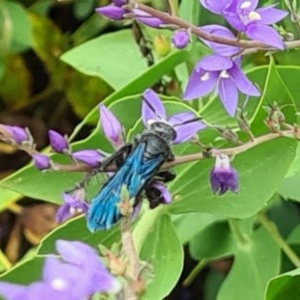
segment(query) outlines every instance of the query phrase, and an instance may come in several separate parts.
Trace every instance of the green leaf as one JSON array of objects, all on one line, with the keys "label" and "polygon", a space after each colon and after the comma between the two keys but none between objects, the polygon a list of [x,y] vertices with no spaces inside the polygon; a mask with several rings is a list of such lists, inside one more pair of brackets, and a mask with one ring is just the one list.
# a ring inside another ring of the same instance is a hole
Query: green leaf
[{"label": "green leaf", "polygon": [[20,52],[26,49],[32,45],[31,26],[27,14],[26,10],[23,5],[16,1],[0,1],[0,42],[1,46],[0,50],[0,54],[6,52]]},{"label": "green leaf", "polygon": [[73,8],[75,16],[79,19],[83,19],[87,17],[92,11],[95,5],[95,1],[93,0],[86,0],[84,1],[80,0],[75,2]]},{"label": "green leaf", "polygon": [[179,17],[193,24],[198,24],[201,6],[200,6],[198,1],[182,0],[179,7]]},{"label": "green leaf", "polygon": [[[229,273],[223,283],[217,297],[218,300],[241,299],[248,300],[259,299],[263,299],[266,284],[268,280],[279,272],[280,268],[280,250],[269,234],[263,227],[251,234],[247,243],[243,245],[239,244],[236,248],[233,265]],[[294,299],[292,298],[280,298],[283,299]]]},{"label": "green leaf", "polygon": [[[170,212],[174,213],[201,212],[211,213],[223,216],[241,218],[249,217],[264,207],[267,202],[277,189],[278,185],[284,177],[294,157],[296,141],[288,139],[277,139],[254,147],[246,152],[237,155],[232,165],[239,173],[240,190],[238,194],[228,193],[222,196],[212,194],[209,184],[209,174],[214,162],[211,160],[205,160],[188,164],[175,168],[177,175],[176,179],[170,183],[171,190],[173,195],[177,200],[172,203],[169,207]],[[261,182],[264,182],[264,188],[260,190]]]},{"label": "green leaf", "polygon": [[[35,281],[41,280],[42,274],[42,270],[44,262],[44,257],[35,257],[35,258],[28,260],[18,264],[8,271],[0,275],[1,282],[2,281],[6,281],[14,283],[22,284],[26,285],[31,283]],[[26,274],[26,276],[23,275]]]},{"label": "green leaf", "polygon": [[219,223],[214,223],[201,230],[198,234],[194,236],[189,245],[189,249],[190,253],[193,258],[198,260],[207,259],[211,260],[232,255],[235,249],[235,241],[232,236],[227,222],[217,222]]},{"label": "green leaf", "polygon": [[212,214],[198,213],[188,213],[190,214],[175,215],[172,217],[176,232],[182,244],[184,244],[192,239],[197,233],[216,221],[220,220],[220,217],[217,216]]},{"label": "green leaf", "polygon": [[114,226],[106,231],[99,231],[95,233],[92,233],[87,229],[85,217],[78,217],[67,222],[61,226],[57,228],[47,235],[41,242],[36,253],[41,254],[50,254],[56,252],[55,247],[55,241],[59,239],[71,240],[75,240],[83,242],[95,247],[100,244],[104,245],[109,248],[115,242],[120,241],[120,234],[119,225]]},{"label": "green leaf", "polygon": [[146,63],[139,50],[139,49],[134,40],[130,30],[121,30],[116,32],[106,34],[85,43],[68,51],[61,56],[61,59],[79,71],[89,75],[98,76],[104,80],[115,89],[119,89],[133,79],[141,75],[146,69]]},{"label": "green leaf", "polygon": [[146,290],[142,297],[143,300],[162,299],[170,293],[178,280],[182,270],[183,264],[183,250],[180,242],[176,234],[171,220],[169,215],[164,213],[164,207],[159,207],[144,214],[134,231],[133,235],[137,249],[139,252],[140,259],[153,265],[153,276],[147,285]]},{"label": "green leaf", "polygon": [[17,200],[22,196],[18,194],[8,189],[7,189],[0,187],[0,211],[6,209],[9,204],[16,201]]},{"label": "green leaf", "polygon": [[299,299],[300,291],[300,269],[298,268],[275,277],[270,280],[267,287],[265,300],[272,300],[293,299]]}]

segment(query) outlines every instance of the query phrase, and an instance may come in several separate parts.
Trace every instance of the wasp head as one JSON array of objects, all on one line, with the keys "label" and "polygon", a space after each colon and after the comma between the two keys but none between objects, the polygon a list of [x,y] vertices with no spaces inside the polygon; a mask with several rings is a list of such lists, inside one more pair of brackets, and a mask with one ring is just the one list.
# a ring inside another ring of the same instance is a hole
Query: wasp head
[{"label": "wasp head", "polygon": [[176,136],[176,132],[172,126],[166,122],[162,121],[152,121],[154,122],[149,122],[149,129],[157,133],[161,136],[167,141],[171,142],[171,141],[175,140]]}]

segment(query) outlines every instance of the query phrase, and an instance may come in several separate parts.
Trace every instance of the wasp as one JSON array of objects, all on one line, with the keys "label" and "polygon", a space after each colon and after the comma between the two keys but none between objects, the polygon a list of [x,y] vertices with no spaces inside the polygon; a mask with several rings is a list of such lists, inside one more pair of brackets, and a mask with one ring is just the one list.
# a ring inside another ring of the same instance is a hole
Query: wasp
[{"label": "wasp", "polygon": [[[105,161],[102,163],[102,169],[111,164],[115,165],[117,170],[114,174],[102,187],[95,197],[91,201],[87,215],[87,226],[93,232],[99,230],[108,229],[120,220],[121,216],[118,204],[120,203],[122,186],[126,186],[130,199],[135,199],[133,207],[137,206],[141,200],[142,192],[145,191],[145,195],[149,202],[150,208],[154,208],[162,202],[163,197],[162,192],[153,185],[154,180],[158,180],[162,182],[167,182],[175,179],[175,174],[169,170],[159,170],[163,163],[173,161],[175,157],[171,149],[172,142],[176,137],[176,131],[174,128],[177,124],[172,126],[163,120],[155,120],[149,124],[148,128],[141,133],[136,135],[132,143],[126,144]],[[196,118],[183,123],[192,122],[200,118]],[[149,104],[149,108],[153,107]]]}]

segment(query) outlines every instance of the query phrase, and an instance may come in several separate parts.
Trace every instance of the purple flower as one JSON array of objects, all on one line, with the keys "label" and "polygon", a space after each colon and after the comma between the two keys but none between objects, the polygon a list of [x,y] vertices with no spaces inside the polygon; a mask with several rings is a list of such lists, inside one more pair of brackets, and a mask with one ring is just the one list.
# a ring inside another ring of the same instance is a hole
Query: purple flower
[{"label": "purple flower", "polygon": [[184,95],[184,100],[191,100],[205,95],[215,89],[217,92],[225,108],[229,115],[234,116],[238,103],[238,90],[244,94],[252,96],[258,96],[261,94],[258,90],[244,74],[240,68],[237,62],[225,57],[218,55],[211,55],[205,57],[199,62],[196,65],[189,79]]},{"label": "purple flower", "polygon": [[115,20],[122,20],[124,15],[126,12],[127,11],[123,8],[119,6],[112,4],[113,5],[109,5],[101,7],[95,9],[96,12],[110,19]]},{"label": "purple flower", "polygon": [[56,248],[58,252],[62,257],[64,261],[68,263],[77,267],[80,271],[80,280],[77,285],[72,286],[73,294],[75,295],[79,295],[81,299],[96,292],[116,292],[120,287],[118,282],[105,268],[101,262],[95,250],[91,247],[83,243],[76,241],[69,242],[71,241],[58,240],[56,243]]},{"label": "purple flower", "polygon": [[69,149],[69,144],[65,137],[63,136],[59,133],[53,130],[49,130],[49,132],[48,133],[51,146],[54,151],[60,153],[64,153],[68,151]]},{"label": "purple flower", "polygon": [[16,143],[21,145],[24,142],[30,140],[30,138],[28,135],[27,131],[23,128],[18,126],[2,125],[7,132],[11,135],[11,137]]},{"label": "purple flower", "polygon": [[182,49],[186,47],[190,42],[190,35],[187,30],[181,29],[183,30],[176,30],[173,35],[172,38],[172,42],[175,48],[180,49]]},{"label": "purple flower", "polygon": [[102,129],[105,135],[109,140],[115,149],[117,149],[124,144],[123,134],[123,130],[122,126],[118,120],[114,115],[104,104],[100,104],[100,118]]},{"label": "purple flower", "polygon": [[78,161],[80,161],[87,165],[91,166],[92,167],[96,167],[100,165],[100,162],[103,157],[103,153],[102,155],[99,151],[92,149],[85,149],[87,150],[83,150],[77,151],[72,153],[72,158]]},{"label": "purple flower", "polygon": [[143,94],[144,100],[142,106],[142,119],[145,126],[149,128],[149,123],[152,123],[154,121],[165,121],[169,123],[173,127],[176,132],[176,137],[173,143],[176,144],[181,143],[190,139],[200,130],[205,128],[205,124],[200,121],[196,120],[193,122],[188,122],[196,118],[192,112],[188,112],[176,114],[168,118],[164,107],[161,101],[155,92],[151,89],[147,89]]},{"label": "purple flower", "polygon": [[272,25],[284,18],[288,13],[285,11],[274,8],[274,5],[257,9],[258,0],[238,0],[224,1],[202,0],[201,2],[204,7],[217,14],[221,14],[233,28],[241,32],[244,32],[248,38],[260,41],[275,48],[284,49],[284,45],[280,36],[275,30],[267,25]]},{"label": "purple flower", "polygon": [[210,182],[213,193],[217,193],[220,195],[224,194],[228,189],[235,193],[239,192],[238,191],[238,175],[235,169],[233,169],[230,165],[229,157],[227,155],[223,154],[218,154],[216,157],[215,165],[210,174]]},{"label": "purple flower", "polygon": [[[4,282],[0,282],[0,294],[8,300],[30,300],[37,299],[50,300],[54,299],[63,300],[80,300],[91,297],[95,292],[116,292],[120,286],[118,282],[104,267],[100,261],[94,249],[87,245],[80,242],[74,242],[59,240],[56,243],[56,248],[61,255],[64,261],[56,257],[47,257],[44,264],[42,281],[35,282],[27,286]],[[64,252],[68,249],[68,253]],[[76,262],[74,258],[77,258]]]},{"label": "purple flower", "polygon": [[164,21],[156,17],[153,17],[149,14],[139,9],[132,9],[132,10],[135,15],[135,19],[148,26],[151,27],[155,28],[159,28],[160,26],[160,25],[164,24]]},{"label": "purple flower", "polygon": [[82,213],[86,213],[88,209],[88,205],[85,201],[85,194],[84,189],[78,189],[72,195],[66,194],[68,193],[63,193],[63,196],[64,204],[60,206],[56,213],[56,218],[57,222],[62,222],[76,214]]},{"label": "purple flower", "polygon": [[[205,44],[213,50],[214,54],[216,54],[224,56],[232,56],[236,54],[241,50],[240,47],[233,46],[222,44],[217,43],[205,40],[205,39],[200,38],[203,42]],[[235,37],[231,31],[227,28],[223,26],[219,25],[209,25],[200,27],[198,27],[205,31],[213,35],[227,38],[234,39]]]},{"label": "purple flower", "polygon": [[50,168],[51,166],[50,162],[51,162],[50,158],[48,156],[41,154],[33,154],[32,156],[34,163],[35,167],[40,170],[45,170]]}]

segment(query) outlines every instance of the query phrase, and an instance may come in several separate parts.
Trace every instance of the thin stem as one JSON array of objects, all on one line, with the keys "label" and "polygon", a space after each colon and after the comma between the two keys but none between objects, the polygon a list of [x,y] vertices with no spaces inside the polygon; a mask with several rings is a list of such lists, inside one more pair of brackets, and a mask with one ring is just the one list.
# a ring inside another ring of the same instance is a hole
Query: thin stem
[{"label": "thin stem", "polygon": [[239,244],[244,245],[248,243],[247,239],[245,237],[241,231],[240,230],[240,226],[239,228],[238,221],[236,219],[230,218],[229,217],[228,222],[232,233],[239,243]]},{"label": "thin stem", "polygon": [[12,266],[11,262],[8,259],[1,249],[0,250],[0,263],[4,266],[5,270],[7,270],[11,268]]},{"label": "thin stem", "polygon": [[[227,155],[232,156],[242,153],[258,145],[266,142],[272,140],[282,137],[294,137],[294,133],[293,130],[282,130],[284,131],[268,133],[259,137],[253,139],[244,144],[235,147],[225,148],[221,148],[216,151],[211,150],[210,156],[214,157],[220,152]],[[202,151],[195,153],[182,156],[176,156],[174,161],[164,163],[161,168],[164,169],[173,167],[177,165],[201,160],[205,158]],[[82,164],[76,165],[70,165],[58,164],[54,163],[54,170],[59,171],[82,172],[90,171],[93,169],[90,167]],[[115,166],[109,166],[106,168],[101,169],[101,166],[98,170],[98,172],[112,172],[116,171]]]},{"label": "thin stem", "polygon": [[130,280],[124,290],[124,294],[125,299],[132,300],[137,300],[138,298],[135,291],[133,287],[134,283],[138,281],[139,277],[140,268],[140,264],[139,259],[134,246],[131,230],[130,223],[130,216],[124,216],[122,219],[120,227],[121,227],[122,249],[128,260],[128,268],[127,270]]},{"label": "thin stem", "polygon": [[196,266],[193,269],[183,282],[183,287],[188,287],[194,280],[207,264],[208,262],[208,260],[202,259],[204,260],[200,260]]},{"label": "thin stem", "polygon": [[257,217],[260,222],[265,228],[269,233],[274,240],[286,255],[294,265],[296,267],[300,267],[300,260],[296,253],[294,251],[282,237],[278,230],[278,229],[275,223],[269,219],[268,218],[264,212],[259,212],[257,216]]},{"label": "thin stem", "polygon": [[[268,51],[272,51],[274,50],[279,51],[276,48],[268,46],[261,42],[236,39],[231,39],[219,36],[214,35],[206,32],[200,28],[193,24],[174,16],[148,6],[141,3],[134,2],[134,8],[137,8],[149,14],[162,20],[167,24],[170,24],[178,26],[181,28],[189,29],[192,33],[208,41],[215,42],[222,44],[241,47],[245,49],[254,48],[257,52],[257,48],[261,50]],[[285,42],[285,47],[289,49],[291,48],[295,48],[300,46],[300,40],[294,40],[296,41]]]}]

